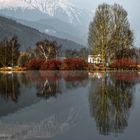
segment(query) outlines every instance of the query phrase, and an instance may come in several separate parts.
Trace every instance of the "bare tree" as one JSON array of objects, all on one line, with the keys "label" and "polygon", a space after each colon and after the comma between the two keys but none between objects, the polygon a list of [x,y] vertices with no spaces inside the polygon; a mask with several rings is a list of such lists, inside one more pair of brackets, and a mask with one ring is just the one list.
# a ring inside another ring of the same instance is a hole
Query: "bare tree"
[{"label": "bare tree", "polygon": [[105,65],[111,57],[115,57],[115,51],[116,53],[119,49],[126,48],[132,48],[134,39],[132,29],[131,31],[130,27],[127,16],[128,16],[127,12],[123,9],[123,7],[117,4],[115,4],[112,6],[104,3],[104,4],[98,6],[97,10],[96,11],[95,16],[90,24],[89,28],[89,32],[88,43],[91,50],[93,54],[101,54],[103,60],[105,60]]},{"label": "bare tree", "polygon": [[57,43],[58,42],[53,41],[45,40],[43,41],[37,42],[36,46],[37,44],[36,52],[37,56],[38,56],[46,60],[50,59],[54,58],[53,59],[57,57],[59,46]]},{"label": "bare tree", "polygon": [[13,37],[8,39],[7,38],[1,41],[0,44],[0,65],[3,66],[13,66],[17,65],[17,63],[20,53],[19,49],[20,45],[18,42],[18,40],[16,36]]}]

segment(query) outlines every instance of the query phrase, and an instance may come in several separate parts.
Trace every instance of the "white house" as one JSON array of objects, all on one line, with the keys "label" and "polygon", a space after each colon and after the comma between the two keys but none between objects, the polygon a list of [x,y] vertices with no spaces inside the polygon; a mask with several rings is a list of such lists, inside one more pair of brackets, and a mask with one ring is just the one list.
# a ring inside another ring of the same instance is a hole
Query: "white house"
[{"label": "white house", "polygon": [[96,64],[100,64],[104,62],[102,59],[100,54],[96,55],[88,55],[88,63]]}]

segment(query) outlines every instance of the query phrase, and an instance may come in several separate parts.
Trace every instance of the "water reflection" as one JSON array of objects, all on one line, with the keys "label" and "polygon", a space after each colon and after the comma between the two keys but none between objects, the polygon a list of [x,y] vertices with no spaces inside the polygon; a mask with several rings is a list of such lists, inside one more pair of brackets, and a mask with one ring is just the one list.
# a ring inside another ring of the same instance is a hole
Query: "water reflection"
[{"label": "water reflection", "polygon": [[19,84],[17,75],[12,73],[7,73],[9,74],[0,74],[0,97],[7,101],[12,100],[13,102],[17,102],[18,100],[18,98],[20,94],[19,88]]},{"label": "water reflection", "polygon": [[22,73],[18,74],[14,73],[1,73],[0,76],[0,96],[6,101],[11,100],[14,102],[18,102],[18,98],[20,95],[20,89],[23,85],[25,88],[29,88],[35,87],[36,89],[36,96],[38,97],[42,97],[47,99],[51,97],[57,97],[57,95],[62,93],[65,90],[69,90],[77,88],[82,86],[86,86],[88,82],[88,73],[86,72],[66,72],[68,71],[62,72],[52,72],[54,71],[47,72],[43,71],[37,72],[33,72],[29,71],[31,72]]},{"label": "water reflection", "polygon": [[[128,120],[130,112],[130,108],[132,107],[133,103],[133,98],[134,86],[139,80],[139,78],[138,73],[125,73],[121,72],[119,73],[104,73],[104,75],[102,75],[102,78],[97,80],[93,79],[91,80],[91,84],[89,98],[90,108],[91,114],[95,120],[96,122],[97,128],[100,134],[104,135],[108,135],[111,133],[116,133],[114,134],[122,133],[124,130],[128,125]],[[96,87],[92,86],[96,84]]]},{"label": "water reflection", "polygon": [[73,128],[76,124],[75,122],[78,116],[78,112],[76,112],[72,109],[71,109],[66,112],[58,112],[58,114],[56,115],[50,115],[50,116],[45,118],[42,120],[40,119],[37,123],[36,121],[20,123],[22,122],[18,121],[20,122],[16,121],[7,123],[3,122],[0,122],[0,139],[3,140],[23,140],[30,139],[30,138],[34,140],[34,138],[48,139],[56,136],[62,134],[67,131],[71,128]]},{"label": "water reflection", "polygon": [[[17,139],[38,138],[38,137],[48,139],[46,138],[51,138],[66,132],[66,130],[71,131],[71,134],[79,135],[75,132],[80,131],[81,139],[83,135],[89,136],[90,132],[92,132],[94,128],[97,128],[99,133],[102,135],[118,134],[123,132],[128,126],[128,120],[130,115],[130,111],[134,103],[134,94],[136,85],[140,82],[139,74],[137,72],[131,73],[125,73],[121,72],[115,73],[92,73],[88,74],[87,72],[50,72],[52,71],[47,72],[43,71],[38,72],[32,71],[22,73],[6,73],[0,74],[0,135],[5,139],[9,139],[13,140]],[[90,105],[90,112],[92,117],[89,117],[88,105]],[[95,131],[90,137],[92,140],[93,135],[98,137]],[[97,125],[92,124],[94,118]],[[87,131],[81,135],[81,131],[84,132],[86,128]]]},{"label": "water reflection", "polygon": [[[0,134],[0,138],[13,140],[18,139],[23,139],[35,137],[46,138],[50,138],[63,133],[76,125],[76,121],[79,114],[79,112],[73,104],[65,104],[65,108],[62,108],[61,103],[57,104],[57,109],[51,109],[51,106],[46,106],[45,101],[45,103],[37,99],[43,98],[48,100],[52,97],[55,98],[62,93],[66,93],[70,90],[79,88],[79,87],[87,85],[88,81],[88,72],[47,72],[43,71],[37,72],[33,72],[17,73],[18,74],[13,73],[9,75],[8,73],[1,74],[0,81],[0,96],[5,98],[0,98],[2,101],[3,107],[0,108],[0,130],[1,130]],[[11,99],[13,104],[7,99]],[[70,100],[66,101],[70,103]],[[46,108],[48,107],[48,111]]]},{"label": "water reflection", "polygon": [[86,72],[66,72],[68,71],[62,72],[50,72],[52,71],[45,73],[47,72],[41,71],[41,72],[37,74],[39,74],[35,79],[31,77],[34,77],[33,73],[30,73],[29,77],[34,81],[36,81],[37,96],[39,97],[43,97],[47,99],[51,97],[57,97],[57,95],[64,93],[64,90],[68,90],[67,91],[72,89],[79,88],[79,87],[87,85],[88,79],[88,73]]}]

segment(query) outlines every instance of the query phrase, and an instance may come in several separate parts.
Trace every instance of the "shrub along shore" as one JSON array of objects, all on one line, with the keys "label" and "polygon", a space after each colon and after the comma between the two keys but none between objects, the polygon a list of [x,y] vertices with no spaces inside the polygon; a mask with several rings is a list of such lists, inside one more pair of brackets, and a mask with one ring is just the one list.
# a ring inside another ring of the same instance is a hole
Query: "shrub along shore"
[{"label": "shrub along shore", "polygon": [[0,68],[0,71],[25,71],[32,70],[55,71],[55,70],[59,71],[63,70],[66,71],[70,70],[71,71],[76,71],[74,70],[80,71],[78,70],[85,71],[85,70],[88,71],[92,72],[97,71],[131,71],[140,70],[140,65],[137,64],[132,61],[128,60],[117,60],[113,62],[112,63],[110,66],[106,67],[102,64],[88,64],[84,59],[76,58],[70,58],[62,60],[51,59],[47,60],[47,61],[43,59],[33,59],[29,60],[26,64],[21,67],[17,66],[13,67],[4,67]]},{"label": "shrub along shore", "polygon": [[68,58],[70,59],[65,59],[62,61],[54,59],[47,60],[47,61],[43,59],[32,59],[27,62],[24,66],[20,67],[17,66],[12,68],[13,67],[4,67],[0,68],[0,71],[18,71],[33,70],[45,70],[49,71],[54,70],[88,70],[88,64],[85,60],[77,58]]}]

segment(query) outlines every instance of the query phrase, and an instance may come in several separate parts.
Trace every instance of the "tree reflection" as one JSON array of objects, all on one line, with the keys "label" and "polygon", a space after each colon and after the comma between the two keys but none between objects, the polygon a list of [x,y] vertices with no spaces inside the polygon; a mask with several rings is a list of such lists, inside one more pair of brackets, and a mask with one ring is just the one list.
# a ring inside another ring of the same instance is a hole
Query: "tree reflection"
[{"label": "tree reflection", "polygon": [[8,100],[12,100],[12,101],[16,102],[18,101],[18,97],[20,93],[19,90],[19,84],[17,75],[13,73],[6,73],[4,74],[0,74],[0,94],[1,98],[2,98],[8,101]]},{"label": "tree reflection", "polygon": [[38,90],[37,95],[38,97],[42,97],[49,98],[53,96],[54,97],[56,97],[58,93],[61,93],[60,82],[61,77],[59,73],[57,72],[50,72],[48,73],[44,72],[40,72],[40,76],[43,77],[45,77],[45,79],[41,81],[41,82],[37,84],[37,92]]},{"label": "tree reflection", "polygon": [[[127,127],[128,123],[128,120],[130,109],[133,103],[133,93],[132,95],[134,88],[134,78],[132,81],[130,80],[125,81],[121,79],[118,79],[117,73],[113,73],[111,74],[105,74],[105,76],[101,78],[103,79],[98,80],[99,83],[97,85],[95,90],[92,88],[94,88],[91,82],[91,86],[89,98],[90,108],[91,114],[95,119],[99,133],[105,135],[110,135],[108,134],[113,133],[117,134],[123,132],[123,130]],[[122,76],[124,76],[123,74],[122,72]]]},{"label": "tree reflection", "polygon": [[27,71],[29,72],[21,73],[11,73],[13,72],[7,73],[1,73],[0,76],[0,96],[4,99],[8,101],[10,99],[15,102],[19,101],[18,100],[18,96],[19,96],[22,89],[26,90],[27,88],[29,92],[35,90],[35,95],[36,93],[37,97],[42,97],[47,99],[51,97],[58,97],[56,96],[63,93],[67,93],[68,90],[76,89],[77,88],[86,86],[88,82],[88,73],[83,71],[79,72],[80,71],[75,72],[65,71],[66,72],[55,71],[51,71],[45,72],[47,71]]},{"label": "tree reflection", "polygon": [[67,91],[63,91],[65,90],[74,89],[79,87],[84,86],[86,85],[88,80],[88,76],[87,72],[52,72],[54,71],[46,72],[44,71],[40,72],[40,76],[38,77],[43,77],[44,79],[41,78],[41,81],[38,81],[36,86],[37,88],[37,96],[40,97],[50,98],[51,97],[57,97],[57,95],[62,93]]}]

